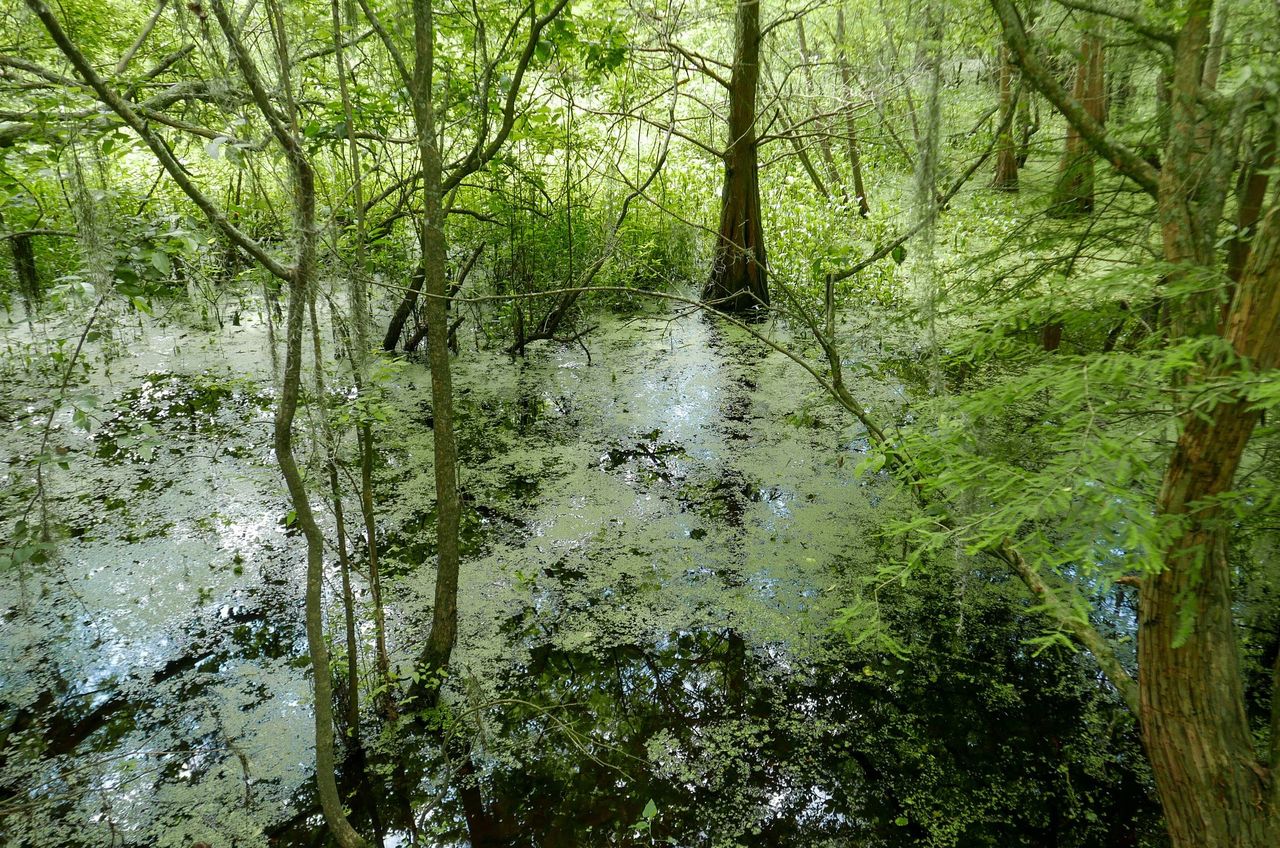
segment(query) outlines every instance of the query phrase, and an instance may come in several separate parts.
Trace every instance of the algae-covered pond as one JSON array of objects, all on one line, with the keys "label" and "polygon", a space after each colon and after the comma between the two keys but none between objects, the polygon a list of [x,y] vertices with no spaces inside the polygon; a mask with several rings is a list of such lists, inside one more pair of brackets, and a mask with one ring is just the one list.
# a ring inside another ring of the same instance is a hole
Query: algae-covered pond
[{"label": "algae-covered pond", "polygon": [[[1054,832],[1071,819],[1058,809],[1076,788],[1135,780],[1126,764],[1102,753],[1092,773],[1071,774],[1100,726],[1079,719],[1093,705],[1055,683],[1063,661],[1037,658],[998,587],[957,604],[960,581],[928,587],[896,605],[893,586],[867,582],[899,553],[880,533],[902,497],[882,475],[854,473],[867,447],[860,430],[785,357],[743,332],[697,314],[606,318],[587,344],[540,346],[522,360],[464,345],[455,363],[462,517],[459,641],[442,696],[450,717],[443,727],[389,733],[374,715],[364,720],[365,760],[341,768],[353,820],[391,845],[842,845],[896,842],[934,830],[948,816],[957,832]],[[0,663],[0,801],[6,845],[313,845],[326,839],[312,784],[311,675],[302,625],[303,547],[270,453],[271,358],[264,328],[247,318],[219,335],[154,327],[79,387],[99,397],[86,430],[66,407],[54,413],[52,435],[45,508],[61,534],[48,552],[4,581]],[[389,648],[395,670],[407,676],[429,622],[434,582],[434,502],[429,371],[411,358],[388,370],[375,476]],[[31,505],[26,473],[46,410],[17,375],[6,387],[7,512]],[[927,660],[860,644],[846,609],[871,586],[903,640],[930,647]],[[907,390],[888,367],[864,393],[884,416],[907,415]],[[340,588],[331,549],[326,603],[333,635],[341,632]],[[374,633],[360,615],[361,667],[371,670]],[[1023,758],[1047,733],[1059,739],[1056,751]],[[360,560],[355,502],[344,505]],[[371,599],[359,572],[354,587],[361,611]],[[324,504],[312,442],[314,502]],[[980,787],[999,780],[1006,788],[976,802]]]}]

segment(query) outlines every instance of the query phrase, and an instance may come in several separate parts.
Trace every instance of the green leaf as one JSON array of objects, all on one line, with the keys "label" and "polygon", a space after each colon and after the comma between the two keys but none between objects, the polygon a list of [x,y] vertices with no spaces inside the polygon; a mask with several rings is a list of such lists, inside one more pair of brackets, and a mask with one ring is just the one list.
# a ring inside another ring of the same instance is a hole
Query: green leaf
[{"label": "green leaf", "polygon": [[647,820],[652,820],[657,815],[658,809],[654,800],[653,799],[649,799],[642,813],[642,817]]},{"label": "green leaf", "polygon": [[861,478],[862,476],[879,471],[883,466],[885,462],[885,454],[876,452],[869,454],[860,461],[853,471],[855,477]]}]

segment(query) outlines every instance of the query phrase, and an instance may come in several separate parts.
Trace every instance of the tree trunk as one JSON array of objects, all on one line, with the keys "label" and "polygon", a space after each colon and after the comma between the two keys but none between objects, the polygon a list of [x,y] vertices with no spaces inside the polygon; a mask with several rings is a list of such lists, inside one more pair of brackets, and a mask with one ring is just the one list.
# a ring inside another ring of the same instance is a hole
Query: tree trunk
[{"label": "tree trunk", "polygon": [[15,273],[20,291],[26,299],[28,304],[35,305],[39,300],[40,286],[32,241],[30,236],[24,235],[15,235],[10,241],[12,250]]},{"label": "tree trunk", "polygon": [[[997,145],[996,169],[992,185],[997,190],[1012,192],[1018,191],[1018,157],[1013,134],[1013,121],[1006,120],[1001,123]],[[1016,107],[1012,85],[1013,68],[1011,56],[1007,46],[1002,46],[1000,50],[999,77],[999,115],[1003,117],[1010,114]]]},{"label": "tree trunk", "polygon": [[[1228,396],[1209,409],[1183,412],[1180,433],[1167,463],[1156,509],[1162,524],[1177,531],[1162,550],[1162,569],[1142,579],[1139,595],[1139,719],[1174,848],[1257,848],[1280,845],[1280,824],[1274,766],[1258,760],[1245,707],[1238,641],[1233,614],[1233,573],[1227,555],[1232,518],[1218,499],[1228,492],[1260,414],[1244,396]],[[1170,90],[1168,142],[1158,186],[1158,210],[1169,279],[1202,273],[1215,266],[1214,231],[1218,216],[1210,187],[1196,177],[1208,171],[1202,142],[1200,93],[1209,34],[1211,0],[1192,0],[1176,44]],[[1220,321],[1215,292],[1198,293],[1172,310],[1170,325],[1173,338],[1201,337],[1219,332],[1236,356],[1207,355],[1194,378],[1210,380],[1238,376],[1241,368],[1263,371],[1280,365],[1280,202],[1274,202],[1261,223],[1224,320]]]},{"label": "tree trunk", "polygon": [[842,7],[837,7],[837,27],[836,36],[838,44],[838,60],[844,97],[846,101],[844,108],[847,150],[860,216],[866,217],[871,213],[864,181],[852,101],[853,89],[852,74],[847,55],[844,12]]},{"label": "tree trunk", "polygon": [[1017,154],[1017,166],[1021,168],[1025,167],[1030,155],[1030,145],[1032,136],[1039,130],[1039,111],[1037,107],[1033,119],[1032,101],[1034,94],[1025,88],[1018,100],[1017,112],[1018,116],[1017,121],[1020,132],[1019,144]]},{"label": "tree trunk", "polygon": [[1263,137],[1253,156],[1247,158],[1241,170],[1236,192],[1237,202],[1236,229],[1228,245],[1228,275],[1231,280],[1238,281],[1242,275],[1245,263],[1251,251],[1251,241],[1270,181],[1270,175],[1276,159],[1276,138],[1274,132],[1264,132]]},{"label": "tree trunk", "polygon": [[[826,200],[830,200],[832,195],[814,165],[801,139],[793,132],[786,132],[786,136],[802,166],[812,183],[819,196]],[[795,126],[779,99],[779,109],[777,113],[781,125],[785,126]],[[781,119],[785,119],[786,123],[782,124]]]},{"label": "tree trunk", "polygon": [[423,218],[420,233],[422,288],[427,297],[424,310],[428,330],[427,343],[432,387],[435,483],[437,503],[437,543],[438,559],[432,625],[419,659],[425,690],[430,694],[437,692],[441,674],[448,664],[456,640],[459,557],[458,535],[460,508],[456,477],[457,450],[455,441],[448,326],[441,153],[438,146],[432,97],[434,20],[432,0],[413,0],[415,32],[414,103],[418,147],[423,173]]},{"label": "tree trunk", "polygon": [[730,87],[729,144],[725,154],[725,173],[716,251],[710,278],[703,292],[704,300],[721,311],[732,313],[751,312],[767,306],[769,302],[766,274],[766,257],[760,207],[756,127],[755,127],[760,45],[759,0],[736,0],[735,49]]},{"label": "tree trunk", "polygon": [[[1052,209],[1058,215],[1084,214],[1092,211],[1094,203],[1094,175],[1095,155],[1075,127],[1069,124],[1058,180],[1054,190]],[[1073,95],[1091,117],[1100,124],[1104,121],[1105,109],[1104,45],[1102,39],[1094,33],[1086,33],[1082,38],[1081,53],[1077,66],[1073,91]]]},{"label": "tree trunk", "polygon": [[[1257,753],[1246,712],[1232,585],[1236,575],[1227,559],[1233,515],[1223,505],[1260,414],[1241,388],[1218,395],[1215,405],[1197,409],[1184,397],[1178,437],[1169,457],[1154,508],[1164,533],[1159,566],[1141,579],[1139,592],[1137,713],[1173,848],[1272,848],[1280,843],[1280,740],[1273,731],[1268,755]],[[1213,0],[1187,0],[1174,48],[1172,74],[1161,79],[1162,129],[1166,142],[1159,171],[1139,157],[1138,152],[1106,136],[1093,113],[1060,90],[1030,48],[1015,6],[1008,0],[991,0],[1024,72],[1086,138],[1091,147],[1156,199],[1167,279],[1212,279],[1219,268],[1216,233],[1228,174],[1210,166],[1225,151],[1201,149],[1204,114],[1203,82]],[[1258,217],[1259,225],[1223,318],[1216,298],[1225,289],[1199,292],[1170,305],[1169,329],[1174,340],[1219,335],[1233,350],[1208,347],[1187,381],[1210,386],[1280,366],[1280,192],[1272,192],[1270,208]],[[1272,693],[1273,728],[1280,728],[1280,705]]]},{"label": "tree trunk", "polygon": [[[1164,569],[1142,580],[1139,598],[1139,685],[1143,734],[1174,848],[1270,848],[1280,844],[1280,820],[1274,762],[1269,768],[1258,760],[1245,710],[1239,652],[1233,617],[1232,570],[1226,556],[1230,518],[1212,499],[1231,490],[1233,478],[1259,414],[1246,399],[1222,401],[1206,415],[1188,412],[1164,476],[1158,503],[1160,517],[1177,521],[1182,533],[1164,549]],[[1280,366],[1280,206],[1272,207],[1259,233],[1228,315],[1224,334],[1236,353],[1258,370]],[[1221,363],[1214,369],[1224,374],[1232,365]]]},{"label": "tree trunk", "polygon": [[[420,265],[412,274],[410,283],[388,324],[383,343],[383,349],[388,352],[394,351],[399,345],[404,326],[416,306],[421,290],[424,284],[424,267]],[[420,231],[420,242],[428,237]]]}]

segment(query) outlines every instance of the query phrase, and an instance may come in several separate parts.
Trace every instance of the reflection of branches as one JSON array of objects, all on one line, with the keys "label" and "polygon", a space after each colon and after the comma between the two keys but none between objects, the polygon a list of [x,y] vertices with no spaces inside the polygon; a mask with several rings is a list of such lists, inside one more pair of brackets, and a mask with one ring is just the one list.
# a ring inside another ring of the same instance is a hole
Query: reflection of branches
[{"label": "reflection of branches", "polygon": [[[599,758],[595,753],[595,749],[602,749],[625,759],[647,766],[647,762],[610,743],[578,730],[565,720],[556,715],[557,711],[590,706],[584,702],[565,702],[549,707],[516,697],[502,697],[474,706],[454,714],[459,719],[476,715],[500,706],[517,706],[529,709],[537,716],[548,719],[554,727],[564,734],[572,747],[594,763],[626,777],[630,776],[618,766]],[[452,727],[445,730],[445,740],[455,738],[455,733]]]},{"label": "reflection of branches", "polygon": [[106,295],[102,294],[98,299],[80,335],[76,346],[66,366],[54,400],[51,404],[42,429],[40,445],[36,458],[36,489],[19,519],[19,523],[25,523],[32,510],[38,502],[40,507],[41,541],[50,542],[50,534],[48,526],[46,491],[43,470],[46,461],[53,420],[57,412],[61,407],[74,370],[87,337],[91,330],[106,299]]}]

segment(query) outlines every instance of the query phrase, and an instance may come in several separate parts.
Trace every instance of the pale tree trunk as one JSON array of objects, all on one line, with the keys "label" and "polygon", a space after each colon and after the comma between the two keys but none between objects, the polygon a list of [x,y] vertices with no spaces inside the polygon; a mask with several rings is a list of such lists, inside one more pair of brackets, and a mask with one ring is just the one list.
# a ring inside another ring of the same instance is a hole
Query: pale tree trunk
[{"label": "pale tree trunk", "polygon": [[[794,132],[787,132],[786,136],[801,164],[803,169],[809,177],[818,195],[825,200],[830,200],[832,195],[814,165],[805,147],[802,139]],[[779,120],[779,124],[786,126],[794,126],[794,122],[791,118],[782,102],[780,95],[778,101],[779,107],[777,114],[778,118],[786,121]]]},{"label": "pale tree trunk", "polygon": [[[211,6],[249,89],[284,150],[293,180],[296,251],[294,264],[288,277],[289,296],[286,324],[285,364],[273,428],[274,451],[289,493],[297,525],[306,540],[307,568],[305,599],[305,626],[313,673],[316,750],[316,783],[325,822],[342,848],[361,848],[366,844],[347,821],[336,782],[332,678],[323,613],[324,537],[311,508],[305,484],[294,454],[292,428],[299,400],[303,326],[315,274],[316,234],[314,171],[300,143],[292,94],[287,77],[282,85],[287,101],[286,124],[273,104],[252,58],[220,0],[213,0]],[[280,68],[287,69],[290,65],[284,40],[283,23],[277,10],[273,20]]]},{"label": "pale tree trunk", "polygon": [[830,138],[824,120],[816,118],[819,113],[818,88],[816,84],[810,63],[811,59],[803,16],[796,18],[798,43],[801,51],[802,71],[806,84],[806,90],[811,104],[810,113],[811,123],[817,136],[819,150],[829,183],[838,189],[845,203],[849,202],[848,192],[835,161]]},{"label": "pale tree trunk", "polygon": [[769,305],[766,272],[766,258],[760,204],[756,118],[756,101],[760,70],[759,59],[761,36],[759,17],[761,0],[736,0],[735,47],[730,88],[729,143],[725,155],[725,172],[718,237],[711,275],[703,294],[704,300],[721,311],[733,313],[751,312]]},{"label": "pale tree trunk", "polygon": [[[368,391],[370,318],[366,287],[366,243],[367,233],[360,148],[354,130],[355,110],[352,103],[347,78],[349,73],[345,58],[339,0],[331,0],[331,15],[334,32],[335,58],[344,117],[347,124],[348,155],[352,181],[352,195],[356,218],[354,241],[355,267],[350,279],[352,369],[357,391],[362,394]],[[360,503],[367,557],[370,592],[374,617],[376,667],[384,692],[377,700],[385,718],[392,721],[396,715],[395,701],[390,689],[391,678],[379,566],[372,474],[375,448],[372,425],[367,414],[359,423],[357,436],[361,468]],[[354,19],[354,10],[349,9],[349,17]]]},{"label": "pale tree trunk", "polygon": [[423,175],[423,218],[419,229],[425,318],[428,328],[428,359],[431,371],[435,479],[437,504],[437,542],[438,560],[432,624],[426,643],[418,658],[427,693],[437,693],[440,677],[449,663],[457,632],[457,593],[459,570],[458,530],[460,517],[460,505],[456,476],[457,453],[455,440],[448,325],[441,154],[438,145],[432,96],[434,19],[432,0],[414,0],[413,11],[415,28],[414,107],[418,146]]}]

